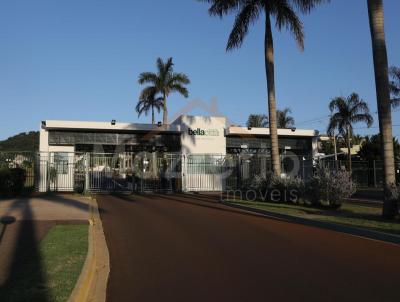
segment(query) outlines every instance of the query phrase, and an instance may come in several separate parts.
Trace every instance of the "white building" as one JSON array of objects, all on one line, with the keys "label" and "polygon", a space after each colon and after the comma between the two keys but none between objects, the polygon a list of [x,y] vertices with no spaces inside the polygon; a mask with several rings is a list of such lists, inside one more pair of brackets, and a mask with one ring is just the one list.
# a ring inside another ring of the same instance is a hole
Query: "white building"
[{"label": "white building", "polygon": [[[123,188],[134,189],[138,187],[150,190],[166,187],[187,191],[214,190],[224,190],[227,184],[225,177],[219,175],[222,170],[212,171],[210,167],[226,167],[229,161],[232,169],[232,158],[238,159],[242,175],[246,169],[255,170],[248,164],[257,157],[258,163],[253,165],[258,168],[264,165],[267,170],[270,153],[269,129],[226,126],[226,117],[183,115],[169,125],[136,124],[115,122],[59,121],[51,120],[43,121],[40,130],[41,177],[40,190],[60,190],[67,191],[76,189],[77,183],[85,183],[86,189],[96,189],[103,190]],[[293,161],[288,170],[283,164],[283,172],[293,176],[304,175],[304,161],[311,159],[317,152],[318,132],[313,130],[278,129],[279,145],[283,163],[285,163],[285,158]],[[162,185],[164,179],[169,180]]]}]

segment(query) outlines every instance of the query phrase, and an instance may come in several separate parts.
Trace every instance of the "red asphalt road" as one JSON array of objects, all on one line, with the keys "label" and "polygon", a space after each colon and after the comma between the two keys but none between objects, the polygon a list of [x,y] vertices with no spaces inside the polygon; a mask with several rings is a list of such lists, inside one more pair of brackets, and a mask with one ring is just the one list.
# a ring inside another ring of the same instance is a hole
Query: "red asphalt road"
[{"label": "red asphalt road", "polygon": [[102,195],[97,197],[110,256],[111,268],[107,292],[108,301],[255,301],[400,301],[400,246],[361,238],[345,234],[242,213],[234,209],[202,200],[200,196],[167,195],[133,196],[119,197]]}]

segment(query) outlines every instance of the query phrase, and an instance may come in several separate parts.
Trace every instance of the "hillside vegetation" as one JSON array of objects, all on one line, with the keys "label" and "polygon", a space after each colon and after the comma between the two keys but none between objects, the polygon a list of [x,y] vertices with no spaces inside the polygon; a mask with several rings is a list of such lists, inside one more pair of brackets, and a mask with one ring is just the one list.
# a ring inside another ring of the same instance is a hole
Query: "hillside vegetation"
[{"label": "hillside vegetation", "polygon": [[22,133],[18,134],[0,142],[0,152],[9,151],[28,151],[32,152],[34,151],[38,151],[39,145],[39,132],[37,131],[32,131],[30,132]]}]

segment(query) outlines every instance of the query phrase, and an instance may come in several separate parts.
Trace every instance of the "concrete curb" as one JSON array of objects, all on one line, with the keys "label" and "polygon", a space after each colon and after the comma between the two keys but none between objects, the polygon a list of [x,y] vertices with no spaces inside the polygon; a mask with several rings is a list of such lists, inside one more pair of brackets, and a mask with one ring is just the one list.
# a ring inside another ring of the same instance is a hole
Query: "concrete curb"
[{"label": "concrete curb", "polygon": [[234,208],[257,214],[266,217],[279,220],[308,226],[321,228],[333,231],[344,233],[355,236],[361,237],[393,244],[400,245],[400,236],[371,230],[354,227],[351,227],[329,222],[325,222],[313,220],[305,218],[297,217],[289,215],[270,212],[265,210],[248,207],[246,206],[233,204],[225,201],[221,201],[221,204]]},{"label": "concrete curb", "polygon": [[88,253],[79,278],[71,295],[68,301],[71,302],[85,302],[87,301],[102,302],[106,301],[106,293],[108,278],[110,270],[109,259],[109,254],[98,209],[97,201],[93,198],[91,198],[90,206],[89,233]]}]

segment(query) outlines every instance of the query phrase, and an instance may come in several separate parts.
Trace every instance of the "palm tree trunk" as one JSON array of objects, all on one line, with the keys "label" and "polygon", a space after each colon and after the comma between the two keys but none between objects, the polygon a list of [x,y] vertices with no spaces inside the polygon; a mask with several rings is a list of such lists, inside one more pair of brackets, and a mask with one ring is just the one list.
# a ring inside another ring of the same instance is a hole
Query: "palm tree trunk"
[{"label": "palm tree trunk", "polygon": [[270,15],[268,10],[266,10],[265,35],[264,45],[265,49],[265,65],[267,82],[268,94],[269,127],[270,131],[271,149],[272,172],[277,176],[280,176],[281,172],[279,153],[278,137],[277,130],[277,123],[276,102],[275,95],[274,72],[274,52],[272,31],[271,26]]},{"label": "palm tree trunk", "polygon": [[352,165],[351,148],[351,135],[349,127],[347,129],[347,140],[348,156],[348,164],[350,176],[352,173]]},{"label": "palm tree trunk", "polygon": [[163,125],[167,125],[168,123],[168,117],[167,100],[167,96],[165,92],[163,95]]},{"label": "palm tree trunk", "polygon": [[389,89],[388,68],[388,64],[384,28],[384,17],[382,0],[368,0],[368,8],[370,28],[372,43],[375,77],[379,123],[381,139],[381,147],[384,164],[384,195],[383,216],[387,218],[393,218],[397,213],[397,204],[393,199],[391,195],[392,189],[395,184],[395,179],[394,156],[393,147],[392,124]]},{"label": "palm tree trunk", "polygon": [[154,107],[152,104],[151,108],[152,112],[152,123],[154,126],[155,122]]}]

